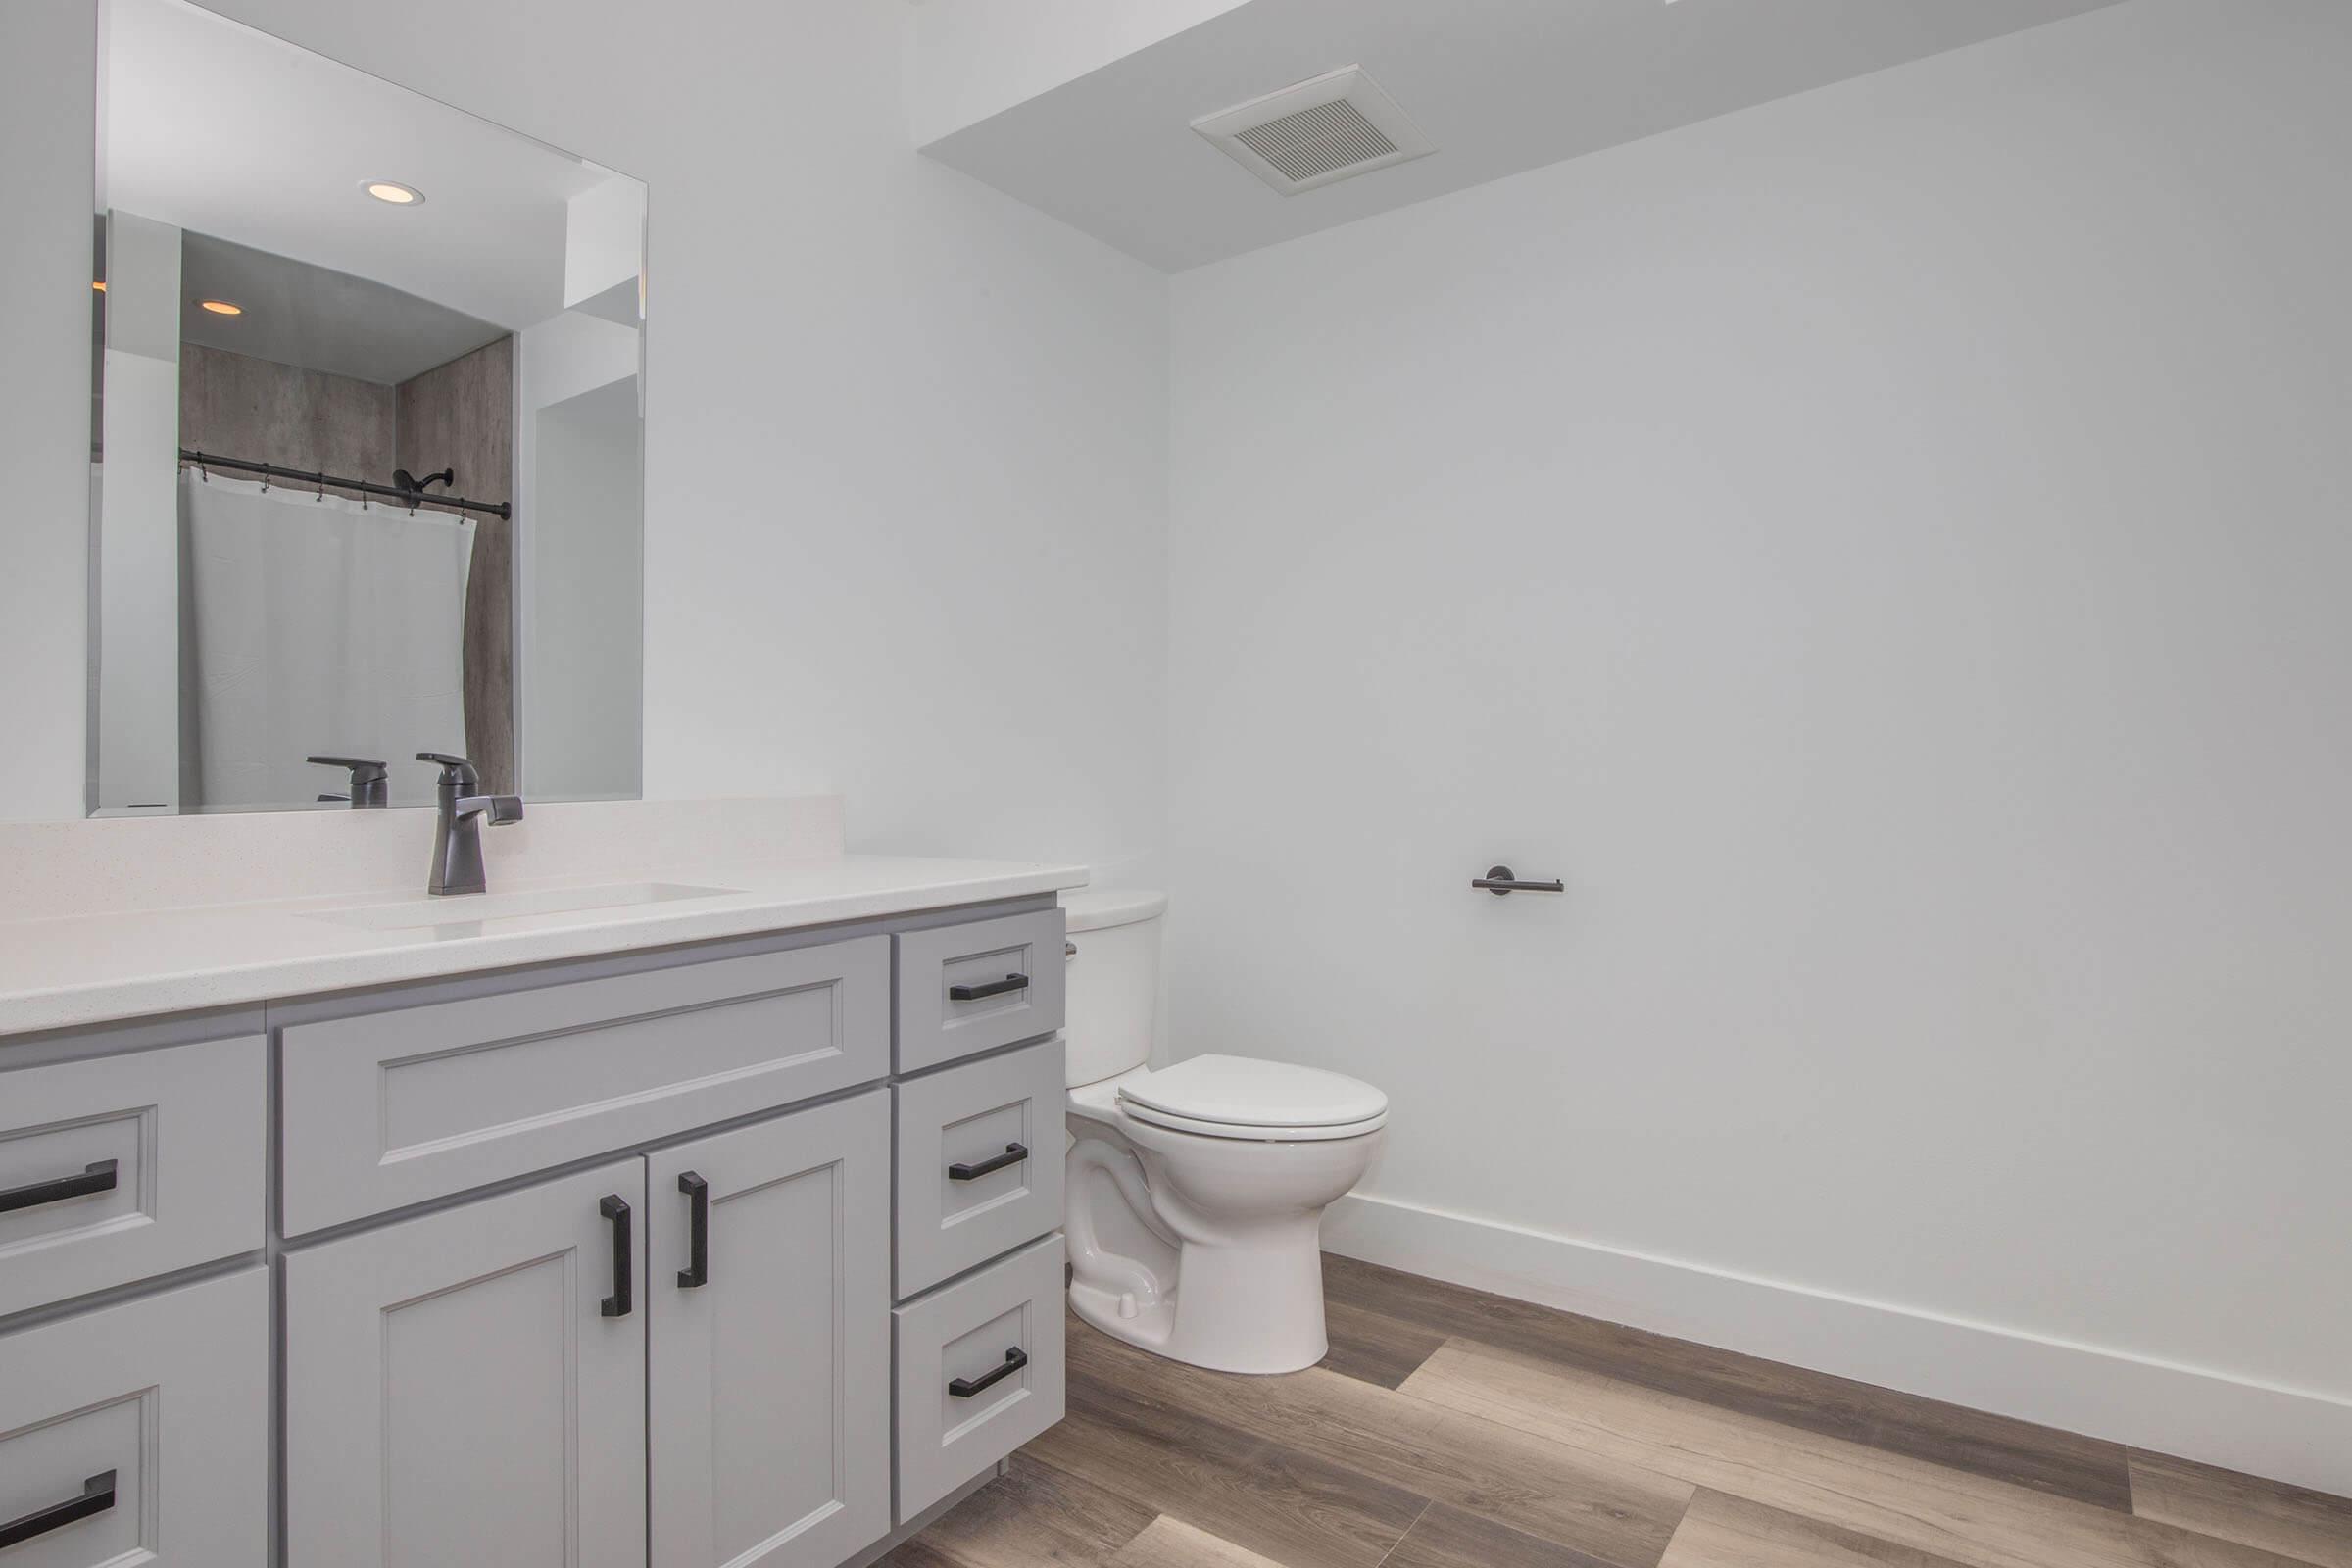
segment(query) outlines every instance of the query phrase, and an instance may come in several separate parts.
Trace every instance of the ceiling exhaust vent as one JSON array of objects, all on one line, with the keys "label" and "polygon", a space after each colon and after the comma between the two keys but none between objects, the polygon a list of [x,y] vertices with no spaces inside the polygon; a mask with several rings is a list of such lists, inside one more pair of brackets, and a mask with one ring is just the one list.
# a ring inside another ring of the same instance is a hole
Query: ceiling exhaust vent
[{"label": "ceiling exhaust vent", "polygon": [[1192,127],[1280,193],[1291,195],[1427,155],[1435,145],[1360,66],[1349,66],[1228,110],[1194,121]]}]

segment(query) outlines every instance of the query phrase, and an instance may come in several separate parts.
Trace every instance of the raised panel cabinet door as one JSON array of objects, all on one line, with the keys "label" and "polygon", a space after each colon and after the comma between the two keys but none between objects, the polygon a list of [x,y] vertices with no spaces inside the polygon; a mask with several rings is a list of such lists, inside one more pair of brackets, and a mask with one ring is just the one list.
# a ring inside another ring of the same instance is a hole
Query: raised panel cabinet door
[{"label": "raised panel cabinet door", "polygon": [[644,1162],[634,1158],[290,1253],[285,1260],[286,1568],[404,1568],[413,1564],[498,1564],[505,1568],[624,1568],[645,1563]]},{"label": "raised panel cabinet door", "polygon": [[881,1091],[654,1152],[649,1162],[652,1559],[657,1568],[829,1568],[889,1532],[890,1306],[889,1293],[890,1099]]}]

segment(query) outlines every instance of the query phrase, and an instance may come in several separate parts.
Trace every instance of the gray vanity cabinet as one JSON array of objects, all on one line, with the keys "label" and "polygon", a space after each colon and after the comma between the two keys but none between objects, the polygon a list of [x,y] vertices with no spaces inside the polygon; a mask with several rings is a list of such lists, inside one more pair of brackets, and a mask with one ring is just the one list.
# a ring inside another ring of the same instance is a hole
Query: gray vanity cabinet
[{"label": "gray vanity cabinet", "polygon": [[205,1568],[384,1568],[412,1564],[564,1564],[568,1568],[829,1568],[872,1559],[1062,1414],[1062,916],[1036,897],[272,1002],[262,1006],[0,1042],[0,1520],[4,1568],[84,1568],[137,1560]]},{"label": "gray vanity cabinet", "polygon": [[288,1253],[285,1263],[285,1559],[290,1568],[370,1568],[393,1563],[565,1563],[587,1568],[627,1568],[645,1563],[646,1253],[634,1241],[646,1202],[644,1160],[632,1158]]},{"label": "gray vanity cabinet", "polygon": [[655,1568],[832,1568],[890,1531],[889,1093],[878,1089],[845,1101],[655,1152],[648,1156],[651,1546]]}]

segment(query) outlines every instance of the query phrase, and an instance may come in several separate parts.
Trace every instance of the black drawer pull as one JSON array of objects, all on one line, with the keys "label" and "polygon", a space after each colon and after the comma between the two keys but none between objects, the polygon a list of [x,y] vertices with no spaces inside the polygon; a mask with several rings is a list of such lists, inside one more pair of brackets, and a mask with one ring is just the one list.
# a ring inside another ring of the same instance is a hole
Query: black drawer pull
[{"label": "black drawer pull", "polygon": [[955,984],[949,988],[950,1000],[960,1002],[978,1000],[1029,988],[1029,977],[1020,973],[1009,973],[1001,980],[977,985]]},{"label": "black drawer pull", "polygon": [[118,1186],[118,1162],[112,1158],[88,1164],[81,1175],[57,1179],[0,1192],[0,1214],[112,1190]]},{"label": "black drawer pull", "polygon": [[1027,1365],[1028,1356],[1016,1347],[1007,1350],[1002,1363],[978,1379],[956,1378],[950,1382],[949,1392],[953,1397],[969,1398]]},{"label": "black drawer pull", "polygon": [[0,1549],[10,1547],[111,1509],[115,1506],[117,1471],[111,1470],[85,1479],[83,1494],[69,1501],[42,1509],[0,1525]]},{"label": "black drawer pull", "polygon": [[617,1195],[609,1195],[600,1200],[599,1213],[612,1223],[612,1294],[602,1300],[600,1313],[607,1318],[627,1316],[633,1309],[632,1215],[630,1205]]},{"label": "black drawer pull", "polygon": [[690,1198],[689,1266],[677,1273],[677,1283],[680,1289],[700,1288],[709,1284],[708,1229],[710,1205],[708,1181],[695,1172],[689,1171],[679,1174],[678,1189]]},{"label": "black drawer pull", "polygon": [[1025,1160],[1029,1153],[1024,1146],[1016,1142],[1007,1145],[1004,1153],[992,1157],[976,1164],[958,1163],[950,1166],[949,1175],[952,1180],[961,1182],[977,1180],[999,1170]]}]

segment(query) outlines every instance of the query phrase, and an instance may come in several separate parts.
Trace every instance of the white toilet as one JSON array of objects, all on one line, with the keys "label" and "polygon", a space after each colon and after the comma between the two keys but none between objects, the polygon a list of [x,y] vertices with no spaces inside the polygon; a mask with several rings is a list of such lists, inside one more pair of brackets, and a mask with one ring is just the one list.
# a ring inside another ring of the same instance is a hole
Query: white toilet
[{"label": "white toilet", "polygon": [[1067,1010],[1068,1132],[1066,1221],[1073,1310],[1112,1337],[1179,1361],[1233,1373],[1283,1373],[1314,1365],[1327,1351],[1319,1247],[1322,1211],[1360,1179],[1384,1141],[1388,1099],[1374,1087],[1334,1072],[1244,1057],[1204,1054],[1156,1073],[1146,1066],[1154,1031],[1164,894],[1113,888],[1063,895],[1069,937]]}]

